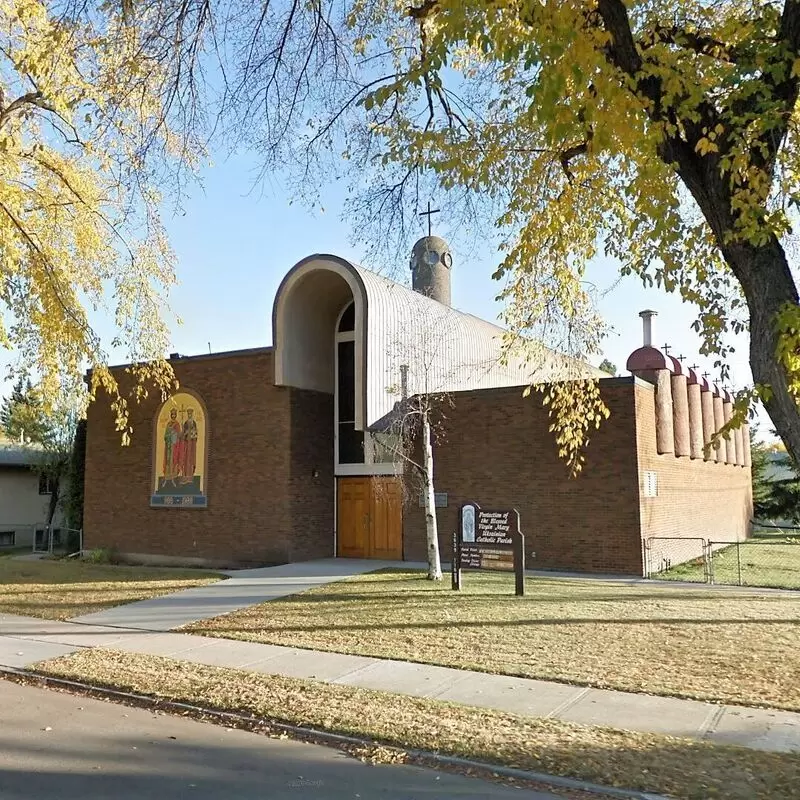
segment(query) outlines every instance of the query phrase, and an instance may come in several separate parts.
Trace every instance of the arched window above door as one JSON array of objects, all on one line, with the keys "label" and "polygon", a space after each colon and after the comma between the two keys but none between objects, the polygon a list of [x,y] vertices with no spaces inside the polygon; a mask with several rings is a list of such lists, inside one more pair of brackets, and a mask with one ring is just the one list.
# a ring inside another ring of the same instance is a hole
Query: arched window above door
[{"label": "arched window above door", "polygon": [[352,301],[345,308],[341,314],[337,331],[338,333],[353,332],[355,329],[355,305]]}]

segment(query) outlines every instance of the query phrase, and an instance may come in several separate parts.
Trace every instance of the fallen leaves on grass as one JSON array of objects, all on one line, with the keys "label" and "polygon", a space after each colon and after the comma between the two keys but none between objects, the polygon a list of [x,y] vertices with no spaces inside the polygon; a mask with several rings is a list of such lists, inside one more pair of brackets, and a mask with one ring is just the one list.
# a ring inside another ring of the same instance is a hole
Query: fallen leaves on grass
[{"label": "fallen leaves on grass", "polygon": [[38,665],[42,673],[220,710],[236,711],[294,725],[367,738],[380,746],[426,750],[485,762],[593,781],[605,785],[663,793],[690,800],[718,797],[730,800],[750,800],[760,797],[781,800],[800,797],[800,761],[795,754],[770,753],[685,739],[527,717],[420,698],[233,669],[191,664],[160,657],[117,652],[103,648],[83,651]]},{"label": "fallen leaves on grass", "polygon": [[628,585],[611,582],[536,578],[527,580],[525,597],[513,596],[513,576],[467,572],[461,593],[451,591],[448,584],[429,582],[421,572],[388,570],[356,577],[187,626],[186,631],[210,636],[409,661],[606,688],[740,704],[800,710],[800,594],[752,593],[670,586]]},{"label": "fallen leaves on grass", "polygon": [[116,606],[215,582],[221,579],[223,575],[204,571],[100,565],[71,561],[24,561],[4,558],[0,563],[0,612],[49,619],[64,620]]}]

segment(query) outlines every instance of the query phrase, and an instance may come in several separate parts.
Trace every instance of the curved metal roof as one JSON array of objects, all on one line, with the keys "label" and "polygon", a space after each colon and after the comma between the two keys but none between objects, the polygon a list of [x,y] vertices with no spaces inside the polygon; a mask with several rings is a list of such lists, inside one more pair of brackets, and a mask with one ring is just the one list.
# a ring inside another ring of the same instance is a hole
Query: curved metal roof
[{"label": "curved metal roof", "polygon": [[[300,330],[296,320],[301,317],[307,327],[309,316],[318,313],[330,320],[334,304],[337,314],[351,298],[356,302],[356,359],[366,366],[357,378],[361,388],[357,398],[357,425],[367,428],[390,412],[400,397],[401,365],[407,365],[407,394],[437,393],[527,385],[552,380],[604,375],[597,369],[534,343],[527,354],[509,352],[504,346],[505,330],[497,325],[442,304],[396,282],[334,255],[313,255],[300,262],[291,269],[277,291],[273,313],[273,340],[276,350],[276,384],[333,391],[332,372],[327,390],[320,382],[322,371],[313,364],[313,354],[300,352],[286,341],[288,336],[307,336],[307,328]],[[306,284],[300,303],[291,299],[293,288]],[[322,275],[333,272],[341,277],[336,285]],[[326,339],[332,343],[334,331],[330,325]],[[301,363],[288,363],[290,357]],[[320,292],[312,291],[316,282]],[[327,343],[328,353],[334,349]]]}]

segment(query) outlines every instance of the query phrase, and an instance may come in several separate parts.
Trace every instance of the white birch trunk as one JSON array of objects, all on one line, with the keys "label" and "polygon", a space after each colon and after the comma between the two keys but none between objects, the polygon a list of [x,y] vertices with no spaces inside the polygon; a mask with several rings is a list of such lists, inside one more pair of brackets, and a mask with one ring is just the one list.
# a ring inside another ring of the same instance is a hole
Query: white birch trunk
[{"label": "white birch trunk", "polygon": [[437,520],[435,508],[433,457],[431,437],[431,429],[428,411],[424,410],[422,415],[423,433],[425,492],[425,508],[427,543],[428,565],[428,580],[442,580],[442,574],[439,549]]}]

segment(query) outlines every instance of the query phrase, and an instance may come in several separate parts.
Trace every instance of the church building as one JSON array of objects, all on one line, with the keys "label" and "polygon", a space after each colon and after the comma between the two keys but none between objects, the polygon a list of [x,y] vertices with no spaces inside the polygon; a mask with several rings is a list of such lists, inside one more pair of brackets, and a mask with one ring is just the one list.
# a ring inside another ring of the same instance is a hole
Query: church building
[{"label": "church building", "polygon": [[[189,357],[173,353],[169,359],[181,386],[165,403],[153,396],[130,408],[131,443],[122,448],[107,396],[98,396],[88,413],[85,485],[84,548],[110,548],[143,562],[238,566],[276,564],[331,556],[418,561],[425,559],[425,521],[420,492],[410,479],[391,420],[406,399],[431,395],[447,398],[439,435],[434,444],[436,503],[443,559],[447,559],[461,503],[519,510],[529,568],[643,575],[647,542],[698,537],[730,542],[747,537],[752,509],[749,436],[743,428],[709,448],[713,436],[731,416],[731,396],[651,345],[651,312],[643,312],[645,340],[628,361],[629,376],[616,378],[542,347],[532,359],[504,356],[504,329],[450,306],[451,255],[445,240],[429,235],[415,243],[411,260],[411,288],[334,255],[311,255],[292,267],[281,282],[272,307],[273,346]],[[583,472],[574,479],[559,458],[548,415],[537,394],[522,396],[529,384],[597,376],[611,416],[590,439]],[[127,375],[121,366],[114,371],[124,391]]]}]

